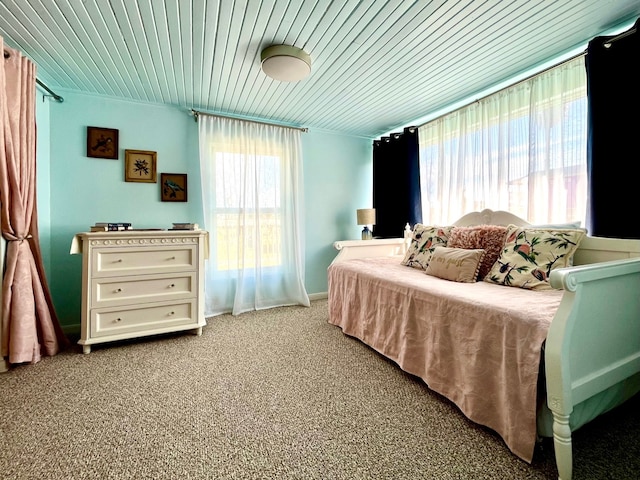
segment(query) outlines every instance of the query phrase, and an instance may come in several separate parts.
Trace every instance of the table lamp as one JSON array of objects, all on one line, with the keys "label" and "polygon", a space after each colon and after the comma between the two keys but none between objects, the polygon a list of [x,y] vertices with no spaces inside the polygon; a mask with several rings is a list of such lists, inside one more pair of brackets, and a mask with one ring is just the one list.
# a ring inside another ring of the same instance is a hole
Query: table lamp
[{"label": "table lamp", "polygon": [[364,225],[362,232],[362,240],[372,240],[372,231],[368,228],[368,224],[372,226],[376,223],[375,216],[375,209],[371,208],[372,209],[357,209],[357,221],[358,225]]}]

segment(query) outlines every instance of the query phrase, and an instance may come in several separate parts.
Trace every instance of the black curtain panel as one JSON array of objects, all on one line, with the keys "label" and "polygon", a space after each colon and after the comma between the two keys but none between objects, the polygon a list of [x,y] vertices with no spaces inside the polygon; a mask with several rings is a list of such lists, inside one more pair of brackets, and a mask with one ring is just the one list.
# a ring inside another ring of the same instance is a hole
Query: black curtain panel
[{"label": "black curtain panel", "polygon": [[422,213],[419,172],[418,127],[407,127],[400,133],[395,133],[374,141],[373,148],[373,206],[376,210],[376,223],[373,228],[373,237],[384,238],[402,237],[405,226],[408,222],[411,226],[422,221]]},{"label": "black curtain panel", "polygon": [[640,59],[640,18],[631,29],[618,35],[595,37],[588,45],[585,61],[587,76],[588,119],[587,162],[589,189],[589,199],[587,219],[587,229],[592,236],[640,239],[640,221],[620,221],[618,213],[635,207],[638,203],[638,192],[640,188],[640,149],[638,145],[640,132],[640,77],[636,72]]}]

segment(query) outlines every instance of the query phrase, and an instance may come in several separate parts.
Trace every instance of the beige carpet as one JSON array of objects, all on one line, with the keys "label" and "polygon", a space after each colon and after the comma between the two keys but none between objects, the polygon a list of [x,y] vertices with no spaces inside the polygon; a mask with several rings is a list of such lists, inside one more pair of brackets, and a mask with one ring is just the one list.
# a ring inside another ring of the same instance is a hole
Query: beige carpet
[{"label": "beige carpet", "polygon": [[[54,479],[555,479],[556,473],[551,442],[539,444],[531,466],[510,453],[497,434],[469,422],[456,407],[358,341],[344,335],[338,328],[327,323],[327,300],[317,300],[309,307],[287,307],[210,319],[201,336],[178,334],[97,346],[86,356],[78,346],[34,365],[16,366],[0,377],[0,480]],[[575,433],[575,479],[636,479],[640,470],[640,401],[634,399]]]}]

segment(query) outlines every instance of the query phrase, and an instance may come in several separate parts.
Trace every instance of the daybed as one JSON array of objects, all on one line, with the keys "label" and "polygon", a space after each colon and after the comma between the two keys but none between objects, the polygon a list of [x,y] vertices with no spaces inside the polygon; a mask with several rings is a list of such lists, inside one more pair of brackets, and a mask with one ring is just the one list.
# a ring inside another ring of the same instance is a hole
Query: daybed
[{"label": "daybed", "polygon": [[[640,241],[589,237],[584,230],[570,229],[576,236],[558,232],[559,226],[535,227],[510,213],[485,210],[468,214],[450,226],[438,248],[433,248],[426,266],[414,262],[420,239],[416,237],[417,224],[410,238],[335,242],[339,253],[328,269],[329,321],[397,363],[400,368],[423,379],[428,387],[452,400],[469,419],[497,431],[514,454],[531,463],[537,439],[553,436],[559,480],[571,480],[572,473],[571,432],[640,392]],[[575,238],[578,246],[565,255],[554,256],[547,269],[517,269],[517,263],[505,261],[512,254],[538,248],[540,237],[554,245],[558,238]],[[446,246],[455,231],[469,233],[499,225],[511,238],[502,235],[499,247],[487,245],[486,251],[467,244]],[[466,264],[447,255],[473,256],[475,250],[482,252],[473,274],[484,273],[484,280],[438,272],[436,266]],[[529,275],[533,282],[518,283],[518,272]],[[492,248],[491,264],[482,266]],[[520,246],[515,236],[529,243]],[[545,238],[548,229],[551,240]]]}]

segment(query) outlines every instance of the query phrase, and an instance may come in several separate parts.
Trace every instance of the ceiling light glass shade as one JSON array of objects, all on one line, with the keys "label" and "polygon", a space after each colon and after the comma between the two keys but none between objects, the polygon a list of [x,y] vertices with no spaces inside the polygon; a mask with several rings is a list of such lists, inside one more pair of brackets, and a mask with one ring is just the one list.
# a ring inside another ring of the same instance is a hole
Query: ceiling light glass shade
[{"label": "ceiling light glass shade", "polygon": [[311,71],[311,57],[301,49],[292,46],[284,45],[273,45],[263,50],[261,54],[261,65],[264,73],[275,80],[291,82],[300,81],[307,77]]}]

